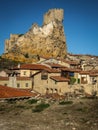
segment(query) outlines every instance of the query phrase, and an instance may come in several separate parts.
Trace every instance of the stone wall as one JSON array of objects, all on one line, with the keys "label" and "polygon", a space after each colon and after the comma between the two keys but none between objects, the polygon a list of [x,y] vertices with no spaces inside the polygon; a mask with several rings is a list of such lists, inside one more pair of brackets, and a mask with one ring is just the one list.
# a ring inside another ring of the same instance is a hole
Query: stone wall
[{"label": "stone wall", "polygon": [[10,34],[10,39],[6,39],[5,42],[5,53],[9,53],[7,52],[12,48],[19,37],[19,34]]},{"label": "stone wall", "polygon": [[46,24],[50,23],[51,21],[55,21],[56,20],[60,22],[62,22],[62,21],[64,17],[63,14],[64,16],[64,10],[62,9],[53,9],[49,10],[44,16],[44,20],[43,23]]}]

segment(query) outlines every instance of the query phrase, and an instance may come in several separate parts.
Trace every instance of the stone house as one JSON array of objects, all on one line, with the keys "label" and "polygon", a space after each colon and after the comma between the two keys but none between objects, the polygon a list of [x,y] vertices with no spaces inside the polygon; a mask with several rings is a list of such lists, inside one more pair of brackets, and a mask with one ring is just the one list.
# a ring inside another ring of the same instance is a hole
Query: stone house
[{"label": "stone house", "polygon": [[8,76],[10,77],[0,77],[0,84],[6,86],[13,87],[14,88],[27,89],[32,89],[32,79],[28,77],[16,77],[16,75],[12,76],[14,77]]},{"label": "stone house", "polygon": [[9,84],[9,77],[4,77],[0,76],[0,85],[8,86]]},{"label": "stone house", "polygon": [[32,75],[34,82],[33,90],[34,90],[41,93],[42,94],[47,94],[45,93],[49,94],[52,93],[50,94],[54,93],[63,94],[68,91],[68,85],[69,79],[65,78],[66,77],[61,77],[61,72],[58,70],[51,69],[50,71],[44,71],[46,70],[40,71],[40,72],[33,75]]},{"label": "stone house", "polygon": [[80,62],[73,60],[75,61],[70,61],[66,60],[62,59],[64,60],[61,60],[62,65],[64,65],[66,67],[73,69],[81,69],[81,65]]},{"label": "stone house", "polygon": [[80,71],[79,74],[80,83],[83,84],[90,84],[90,75],[89,77],[90,72],[88,71]]},{"label": "stone house", "polygon": [[76,79],[76,80],[75,84],[79,84],[80,83],[79,80],[79,73],[81,70],[80,69],[76,69],[64,67],[65,68],[61,68],[61,76],[64,77],[65,77],[69,79],[72,77]]},{"label": "stone house", "polygon": [[[47,63],[49,64],[44,65],[46,64],[28,64],[22,65],[19,67],[14,68],[14,70],[17,70],[17,68],[20,74],[20,77],[24,77],[26,76],[31,78],[32,80],[32,88],[33,90],[38,92],[42,94],[49,93],[54,93],[56,92],[60,94],[66,92],[66,87],[68,87],[68,84],[69,80],[63,77],[62,79],[61,74],[61,70],[59,70],[63,67],[65,67],[58,64],[56,64],[52,63],[54,64]],[[54,76],[55,78],[52,77]],[[58,79],[59,76],[59,81]]]},{"label": "stone house", "polygon": [[69,79],[66,78],[61,76],[61,66],[60,66],[56,64],[51,65],[49,66],[50,65],[34,64],[25,64],[18,66],[10,70],[10,73],[8,73],[8,77],[5,77],[1,78],[0,76],[0,84],[8,86],[15,88],[26,89],[31,89],[38,92],[42,94],[51,93],[55,93],[64,94],[64,93],[69,90],[67,90]]},{"label": "stone house", "polygon": [[93,84],[97,83],[98,78],[98,74],[97,69],[95,73],[95,71],[80,71],[78,77],[80,79],[80,83],[83,84],[88,84],[95,85]]},{"label": "stone house", "polygon": [[82,88],[85,92],[86,93],[90,94],[91,95],[95,92],[97,92],[98,95],[98,71],[96,70],[95,72],[94,70],[90,71],[91,70],[87,71],[82,70],[82,71],[79,72],[78,77],[80,80],[80,89],[82,86]]},{"label": "stone house", "polygon": [[0,76],[2,77],[6,77],[7,75],[7,70],[3,70],[1,71],[0,72]]},{"label": "stone house", "polygon": [[[63,95],[68,92],[70,92],[70,88],[68,84],[70,81],[70,79],[64,77],[58,76],[52,76],[49,78],[53,79],[51,81],[51,85],[53,86],[51,90],[52,90],[52,93],[54,90],[54,93],[59,93],[57,94]],[[49,92],[49,89],[48,90]]]},{"label": "stone house", "polygon": [[92,93],[95,92],[96,92],[96,93],[98,97],[98,71],[92,73],[88,76],[90,76],[90,80],[93,87],[92,88]]}]

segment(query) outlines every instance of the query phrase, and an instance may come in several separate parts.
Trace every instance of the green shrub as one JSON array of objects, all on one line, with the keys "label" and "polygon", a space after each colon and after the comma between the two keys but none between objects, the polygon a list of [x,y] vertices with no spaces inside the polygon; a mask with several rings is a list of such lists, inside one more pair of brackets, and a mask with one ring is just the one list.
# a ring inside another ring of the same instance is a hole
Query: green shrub
[{"label": "green shrub", "polygon": [[76,78],[72,77],[70,77],[70,84],[72,85],[76,82]]},{"label": "green shrub", "polygon": [[35,107],[36,108],[31,111],[33,112],[40,112],[49,107],[51,105],[48,104],[42,103],[38,105]]},{"label": "green shrub", "polygon": [[73,101],[63,101],[58,103],[60,104],[61,105],[73,104]]},{"label": "green shrub", "polygon": [[26,101],[30,104],[38,103],[36,102],[39,100],[35,99],[31,99],[31,100]]}]

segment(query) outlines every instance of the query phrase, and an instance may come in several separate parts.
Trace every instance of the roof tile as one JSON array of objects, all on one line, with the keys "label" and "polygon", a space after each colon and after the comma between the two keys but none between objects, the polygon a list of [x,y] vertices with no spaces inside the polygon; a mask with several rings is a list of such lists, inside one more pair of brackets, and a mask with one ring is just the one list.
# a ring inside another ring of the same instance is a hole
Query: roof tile
[{"label": "roof tile", "polygon": [[25,96],[30,97],[34,97],[38,94],[34,93],[33,93],[25,89],[26,90],[16,89],[18,88],[13,88],[1,85],[0,86],[0,98],[8,98],[21,97],[27,97]]},{"label": "roof tile", "polygon": [[58,82],[69,82],[71,80],[69,79],[64,77],[58,76],[51,76],[50,78]]}]

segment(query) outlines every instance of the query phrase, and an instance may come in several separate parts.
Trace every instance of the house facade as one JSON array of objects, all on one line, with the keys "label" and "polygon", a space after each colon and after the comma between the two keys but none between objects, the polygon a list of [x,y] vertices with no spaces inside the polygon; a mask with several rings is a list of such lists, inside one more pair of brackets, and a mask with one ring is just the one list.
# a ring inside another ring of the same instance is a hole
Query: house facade
[{"label": "house facade", "polygon": [[29,64],[17,65],[19,66],[12,68],[14,69],[10,69],[10,72],[8,72],[7,76],[0,76],[0,84],[6,86],[22,89],[28,89],[33,90],[43,95],[46,94],[58,93],[59,95],[63,95],[66,93],[70,92],[71,89],[73,93],[75,89],[79,89],[83,88],[86,93],[92,94],[93,91],[97,91],[98,94],[98,75],[97,71],[84,71],[80,69],[78,69],[79,67],[79,63],[77,67],[76,68],[76,64],[72,65],[72,67],[65,67],[59,64],[55,63],[47,63],[45,64]]}]

